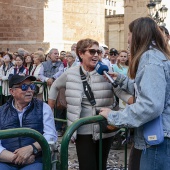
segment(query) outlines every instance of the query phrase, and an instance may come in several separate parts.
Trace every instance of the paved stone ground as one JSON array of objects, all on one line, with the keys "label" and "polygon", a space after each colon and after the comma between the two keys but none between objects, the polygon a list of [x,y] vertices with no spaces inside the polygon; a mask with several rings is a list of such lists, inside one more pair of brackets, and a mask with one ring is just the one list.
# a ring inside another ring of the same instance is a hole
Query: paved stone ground
[{"label": "paved stone ground", "polygon": [[[111,148],[109,155],[107,166],[107,170],[124,170],[124,157],[125,159],[124,150],[124,146],[122,146],[120,150],[112,150]],[[78,162],[77,158],[76,149],[74,144],[70,143],[69,146],[68,155],[69,153],[69,158],[68,162],[69,170],[79,170]],[[127,156],[127,160],[129,157],[130,149],[130,145],[128,145]],[[61,138],[59,138],[59,141],[61,141]]]}]

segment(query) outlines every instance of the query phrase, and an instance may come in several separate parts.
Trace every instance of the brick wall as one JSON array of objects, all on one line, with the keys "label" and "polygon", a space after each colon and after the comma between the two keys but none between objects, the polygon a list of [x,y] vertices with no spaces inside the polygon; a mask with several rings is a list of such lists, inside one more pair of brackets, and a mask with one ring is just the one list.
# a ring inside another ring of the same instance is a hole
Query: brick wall
[{"label": "brick wall", "polygon": [[1,0],[0,5],[0,14],[1,18],[0,25],[0,50],[7,50],[5,49],[10,47],[11,51],[16,51],[18,47],[21,47],[27,49],[25,50],[35,51],[40,46],[48,47],[47,43],[43,44],[44,34],[44,18],[43,14],[44,5],[45,1],[35,0]]},{"label": "brick wall", "polygon": [[44,0],[0,0],[0,14],[1,18],[0,25],[0,51],[5,51],[7,47],[13,52],[17,51],[18,48],[21,47],[31,52],[36,51],[39,47],[43,47],[47,51],[53,47],[57,48],[60,50],[69,50],[72,43],[77,41],[83,38],[92,38],[100,42],[100,43],[104,43],[104,33],[105,23],[104,12],[105,0]]}]

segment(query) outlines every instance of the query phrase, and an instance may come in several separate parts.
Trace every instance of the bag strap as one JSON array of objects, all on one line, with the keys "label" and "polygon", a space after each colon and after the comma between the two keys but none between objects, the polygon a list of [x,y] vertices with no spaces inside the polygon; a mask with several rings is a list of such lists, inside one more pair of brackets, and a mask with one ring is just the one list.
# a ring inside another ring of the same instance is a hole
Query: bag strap
[{"label": "bag strap", "polygon": [[81,66],[80,67],[80,74],[83,85],[84,91],[87,98],[93,107],[96,103],[93,92],[92,92],[91,88],[87,82],[86,76],[83,72]]}]

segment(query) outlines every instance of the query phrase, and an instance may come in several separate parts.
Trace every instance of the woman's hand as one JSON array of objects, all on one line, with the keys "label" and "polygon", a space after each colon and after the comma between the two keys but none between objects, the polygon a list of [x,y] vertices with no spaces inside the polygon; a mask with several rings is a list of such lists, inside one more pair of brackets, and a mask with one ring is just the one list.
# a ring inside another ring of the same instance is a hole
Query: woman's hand
[{"label": "woman's hand", "polygon": [[[108,72],[108,75],[114,79],[115,81],[118,75],[118,73],[114,72]],[[109,81],[107,77],[104,75],[103,75],[105,79]]]},{"label": "woman's hand", "polygon": [[110,72],[112,73],[108,72],[108,73],[115,81],[116,77],[117,79],[118,73],[114,72]]},{"label": "woman's hand", "polygon": [[76,141],[74,137],[72,135],[71,140],[71,141],[74,145],[75,144],[77,143],[74,141]]},{"label": "woman's hand", "polygon": [[107,108],[101,108],[99,114],[106,118],[107,119],[109,112],[112,111],[111,109]]}]

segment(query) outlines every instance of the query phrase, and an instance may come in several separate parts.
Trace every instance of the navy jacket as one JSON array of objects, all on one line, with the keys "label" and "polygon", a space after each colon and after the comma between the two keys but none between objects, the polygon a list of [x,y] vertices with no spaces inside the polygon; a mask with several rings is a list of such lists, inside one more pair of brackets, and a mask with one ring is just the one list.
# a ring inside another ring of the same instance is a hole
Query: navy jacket
[{"label": "navy jacket", "polygon": [[[25,112],[24,112],[22,120],[22,127],[27,128],[31,128],[43,134],[43,102],[36,99],[33,99]],[[9,101],[1,107],[0,108],[0,130],[2,130],[14,128],[20,128],[20,124],[17,111],[16,110],[12,105],[12,97]],[[17,138],[2,139],[1,142],[3,147],[12,152],[13,152],[17,149],[31,144],[35,142],[35,140],[29,137],[15,137]]]}]

